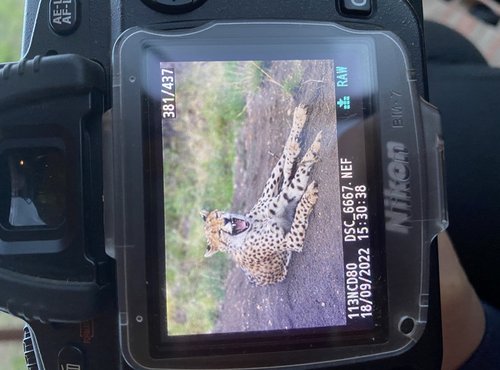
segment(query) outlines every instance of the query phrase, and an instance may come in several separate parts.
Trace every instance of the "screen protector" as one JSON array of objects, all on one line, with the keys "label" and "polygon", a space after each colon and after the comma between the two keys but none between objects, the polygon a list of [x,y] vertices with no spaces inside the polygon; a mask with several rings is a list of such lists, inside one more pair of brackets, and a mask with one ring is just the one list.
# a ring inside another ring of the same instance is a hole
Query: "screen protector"
[{"label": "screen protector", "polygon": [[[123,200],[115,216],[131,228],[114,229],[115,244],[128,246],[118,249],[128,298],[123,313],[129,320],[122,334],[131,349],[175,367],[216,361],[222,356],[234,366],[241,361],[256,366],[329,361],[339,361],[399,351],[419,338],[425,327],[428,283],[428,250],[431,239],[443,225],[443,203],[430,208],[426,183],[441,189],[437,125],[425,134],[421,125],[421,108],[403,49],[396,37],[384,32],[351,31],[329,24],[279,23],[214,24],[192,32],[155,33],[134,29],[124,36],[115,51],[116,85],[120,95],[116,131],[115,159],[121,158],[116,181],[124,186]],[[127,178],[143,179],[132,185]]]}]

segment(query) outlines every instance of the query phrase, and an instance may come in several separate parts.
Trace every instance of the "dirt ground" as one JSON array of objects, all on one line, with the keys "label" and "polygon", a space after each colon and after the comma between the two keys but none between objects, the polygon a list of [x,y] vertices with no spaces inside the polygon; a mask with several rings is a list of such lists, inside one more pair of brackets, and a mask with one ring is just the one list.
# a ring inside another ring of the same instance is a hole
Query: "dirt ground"
[{"label": "dirt ground", "polygon": [[293,253],[286,278],[282,283],[261,287],[251,285],[240,268],[233,266],[226,281],[226,296],[221,308],[215,332],[252,331],[331,326],[345,324],[345,301],[340,220],[338,161],[336,133],[334,83],[331,61],[308,61],[302,62],[303,72],[295,87],[286,89],[284,83],[292,74],[296,73],[297,62],[280,62],[279,66],[275,63],[265,66],[267,75],[258,91],[249,94],[247,102],[247,118],[238,140],[238,153],[235,168],[235,189],[232,211],[248,212],[257,201],[269,176],[281,153],[291,127],[293,111],[298,104],[306,104],[309,108],[309,117],[302,135],[302,155],[320,129],[324,132],[319,162],[315,165],[310,179],[317,181],[319,188],[319,199],[310,218],[302,253]]}]

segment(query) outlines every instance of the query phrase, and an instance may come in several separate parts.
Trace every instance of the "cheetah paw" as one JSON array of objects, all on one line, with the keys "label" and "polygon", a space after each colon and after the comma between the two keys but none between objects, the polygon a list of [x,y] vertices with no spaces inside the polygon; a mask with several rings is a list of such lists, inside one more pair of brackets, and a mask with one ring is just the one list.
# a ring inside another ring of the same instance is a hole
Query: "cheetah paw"
[{"label": "cheetah paw", "polygon": [[293,124],[293,128],[300,132],[300,131],[304,126],[305,122],[307,118],[307,108],[304,104],[300,104],[300,105],[296,107],[294,111]]},{"label": "cheetah paw", "polygon": [[322,131],[319,131],[315,138],[313,143],[311,146],[311,151],[317,156],[319,152],[321,145],[322,135]]},{"label": "cheetah paw", "polygon": [[316,136],[311,146],[310,146],[303,159],[303,162],[317,162],[319,158],[318,154],[320,150],[322,137],[322,131],[320,131]]},{"label": "cheetah paw", "polygon": [[307,187],[305,193],[304,191],[304,196],[309,204],[311,205],[310,212],[312,209],[312,205],[313,207],[316,203],[318,198],[318,185],[316,181],[312,181]]}]

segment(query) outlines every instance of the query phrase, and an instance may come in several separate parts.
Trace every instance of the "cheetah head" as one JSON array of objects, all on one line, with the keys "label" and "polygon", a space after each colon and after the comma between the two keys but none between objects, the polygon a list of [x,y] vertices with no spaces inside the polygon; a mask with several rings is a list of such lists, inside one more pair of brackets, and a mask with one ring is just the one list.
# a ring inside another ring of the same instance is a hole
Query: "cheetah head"
[{"label": "cheetah head", "polygon": [[200,213],[204,221],[204,230],[207,241],[207,249],[205,253],[205,257],[209,257],[219,251],[224,252],[229,252],[240,248],[243,246],[243,242],[251,226],[250,222],[245,216],[216,210],[210,212],[203,210]]}]

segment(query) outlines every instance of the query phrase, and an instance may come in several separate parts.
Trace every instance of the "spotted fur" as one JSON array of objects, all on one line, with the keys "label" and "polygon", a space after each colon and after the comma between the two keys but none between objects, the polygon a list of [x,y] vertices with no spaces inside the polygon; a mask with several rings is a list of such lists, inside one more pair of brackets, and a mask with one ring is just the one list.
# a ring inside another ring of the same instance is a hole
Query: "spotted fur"
[{"label": "spotted fur", "polygon": [[205,257],[209,257],[218,251],[228,253],[243,270],[251,282],[257,285],[266,285],[280,282],[285,278],[292,251],[297,252],[302,251],[309,216],[313,209],[318,197],[318,188],[315,181],[309,182],[310,172],[317,161],[321,142],[321,131],[299,162],[298,158],[301,150],[299,138],[307,118],[307,109],[301,104],[294,111],[292,128],[281,156],[267,181],[261,196],[253,208],[245,215],[222,212],[218,210],[200,212],[205,222],[204,229],[208,244]]}]

